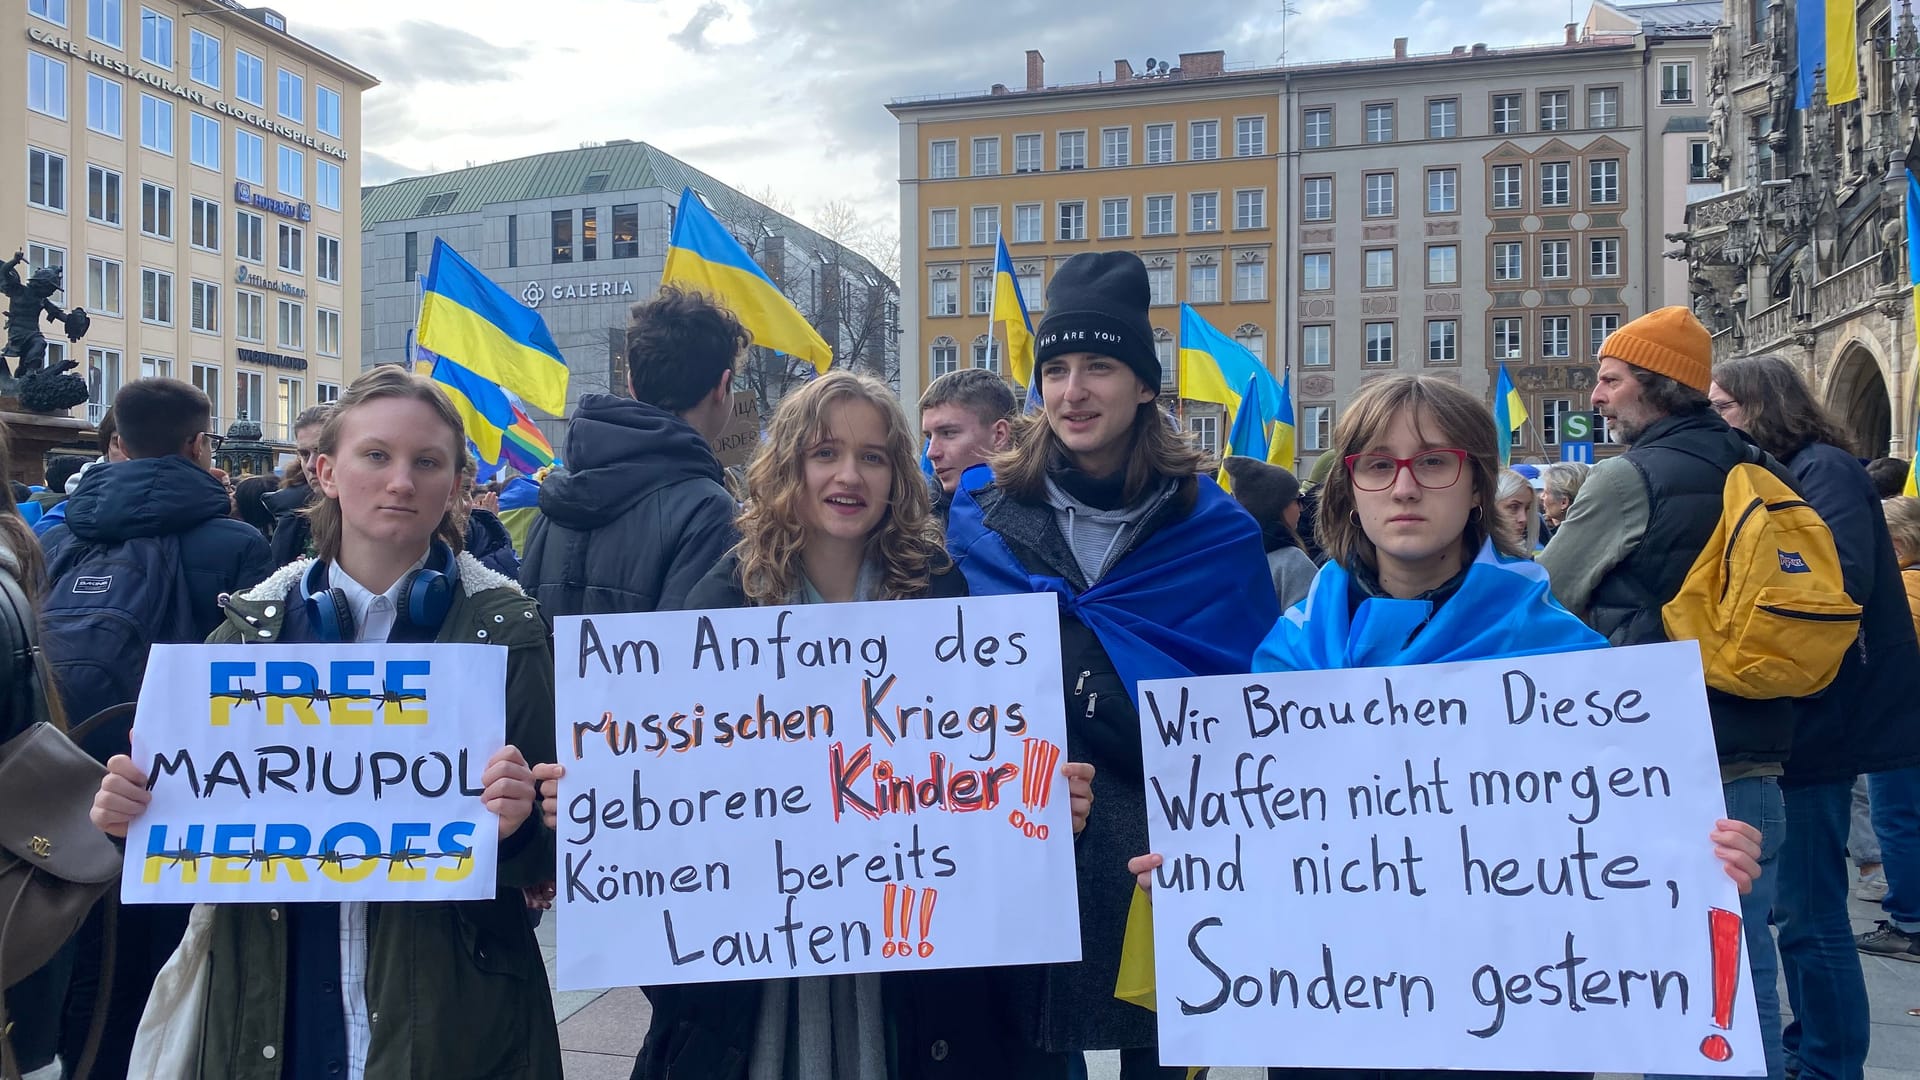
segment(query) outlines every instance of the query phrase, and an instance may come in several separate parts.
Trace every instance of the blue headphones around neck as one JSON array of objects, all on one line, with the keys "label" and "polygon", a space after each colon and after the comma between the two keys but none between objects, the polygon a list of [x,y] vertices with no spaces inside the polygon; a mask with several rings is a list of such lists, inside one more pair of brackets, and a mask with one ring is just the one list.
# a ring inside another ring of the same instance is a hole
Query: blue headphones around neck
[{"label": "blue headphones around neck", "polygon": [[[396,614],[395,633],[411,628],[436,633],[451,607],[459,579],[457,557],[448,545],[437,539],[432,542],[427,562],[403,578]],[[349,643],[356,640],[358,630],[345,591],[329,586],[330,563],[316,559],[303,578],[302,590],[309,619],[319,641]]]}]

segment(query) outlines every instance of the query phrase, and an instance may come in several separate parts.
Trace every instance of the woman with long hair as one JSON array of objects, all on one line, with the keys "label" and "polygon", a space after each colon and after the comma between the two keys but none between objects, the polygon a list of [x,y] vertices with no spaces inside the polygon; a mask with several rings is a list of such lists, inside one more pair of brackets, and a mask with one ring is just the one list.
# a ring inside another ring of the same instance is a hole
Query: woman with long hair
[{"label": "woman with long hair", "polygon": [[1495,500],[1497,522],[1513,537],[1518,550],[1529,553],[1536,552],[1541,545],[1539,516],[1536,511],[1536,494],[1527,476],[1511,468],[1501,470],[1498,476]]},{"label": "woman with long hair", "polygon": [[1093,786],[1101,807],[1076,844],[1082,961],[1038,969],[1022,1010],[1034,1045],[1053,1053],[1119,1049],[1123,1080],[1186,1073],[1159,1066],[1154,1016],[1113,996],[1133,887],[1123,863],[1146,843],[1146,804],[1135,688],[1141,680],[1245,672],[1257,643],[1279,613],[1258,524],[1211,480],[1208,460],[1185,439],[1157,403],[1162,375],[1148,316],[1150,292],[1145,265],[1130,252],[1076,254],[1055,273],[1037,336],[1034,376],[1043,406],[1019,423],[1011,449],[963,475],[948,519],[948,545],[975,594],[1050,592],[1059,597],[1064,700],[1071,753],[1099,770]]},{"label": "woman with long hair", "polygon": [[[538,609],[516,586],[461,551],[460,496],[473,470],[460,417],[436,385],[389,365],[357,377],[326,421],[312,461],[318,499],[308,510],[318,559],[297,559],[227,604],[227,621],[209,639],[210,643],[466,642],[507,648],[505,697],[500,702],[506,746],[491,756],[480,778],[481,801],[497,818],[500,841],[495,898],[466,902],[242,904],[214,906],[208,941],[210,968],[199,1053],[206,1074],[268,1077],[363,1076],[370,1080],[504,1076],[560,1080],[560,1053],[542,956],[527,917],[524,889],[553,881],[553,838],[531,814],[535,787],[527,762],[554,759],[552,654]],[[94,804],[94,823],[120,837],[150,802],[143,770],[123,754],[112,759]]]},{"label": "woman with long hair", "polygon": [[[1320,540],[1329,554],[1305,602],[1282,615],[1258,650],[1253,671],[1308,671],[1458,662],[1605,648],[1607,642],[1559,605],[1549,590],[1546,572],[1523,551],[1519,536],[1500,520],[1497,499],[1501,472],[1493,416],[1479,399],[1445,380],[1411,375],[1374,379],[1355,396],[1332,433],[1336,464],[1322,489]],[[1720,819],[1710,840],[1743,891],[1758,872],[1759,832],[1744,824]],[[1370,1077],[1434,1078],[1454,1075],[1443,1070],[1274,1069],[1268,1076],[1288,1080],[1366,1080]],[[1161,855],[1133,857],[1127,868],[1149,889]]]}]

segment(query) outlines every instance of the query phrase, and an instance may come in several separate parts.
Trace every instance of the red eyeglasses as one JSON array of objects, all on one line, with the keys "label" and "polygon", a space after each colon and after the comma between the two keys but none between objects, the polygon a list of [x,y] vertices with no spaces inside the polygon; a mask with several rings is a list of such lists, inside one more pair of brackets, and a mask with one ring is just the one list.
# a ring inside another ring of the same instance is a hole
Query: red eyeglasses
[{"label": "red eyeglasses", "polygon": [[1369,492],[1386,490],[1394,485],[1401,470],[1408,470],[1419,487],[1430,490],[1446,489],[1458,482],[1469,456],[1466,451],[1459,449],[1432,449],[1406,459],[1381,454],[1367,453],[1350,455],[1343,460],[1356,489]]}]

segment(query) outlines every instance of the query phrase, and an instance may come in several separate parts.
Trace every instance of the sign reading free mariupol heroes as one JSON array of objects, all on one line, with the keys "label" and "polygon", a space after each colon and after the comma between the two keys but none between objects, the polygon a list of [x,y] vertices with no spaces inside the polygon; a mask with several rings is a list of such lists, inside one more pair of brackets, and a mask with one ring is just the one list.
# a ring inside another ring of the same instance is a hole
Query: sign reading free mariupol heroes
[{"label": "sign reading free mariupol heroes", "polygon": [[1765,1074],[1735,886],[1712,853],[1708,834],[1724,811],[1697,647],[1691,642],[1447,665],[1224,677],[1142,684],[1141,705],[1151,845],[1166,858],[1152,890],[1161,1060],[1170,1064],[1651,1072],[1740,1076]]},{"label": "sign reading free mariupol heroes", "polygon": [[152,648],[133,731],[132,760],[148,773],[152,803],[129,829],[122,896],[128,903],[461,900],[494,897],[498,821],[480,800],[487,761],[504,743],[505,650],[479,644],[388,644],[364,645],[157,645]]},{"label": "sign reading free mariupol heroes", "polygon": [[1030,595],[564,618],[556,621],[557,743],[566,774],[560,785],[557,986],[571,989],[1078,960],[1079,940],[1055,600]]}]

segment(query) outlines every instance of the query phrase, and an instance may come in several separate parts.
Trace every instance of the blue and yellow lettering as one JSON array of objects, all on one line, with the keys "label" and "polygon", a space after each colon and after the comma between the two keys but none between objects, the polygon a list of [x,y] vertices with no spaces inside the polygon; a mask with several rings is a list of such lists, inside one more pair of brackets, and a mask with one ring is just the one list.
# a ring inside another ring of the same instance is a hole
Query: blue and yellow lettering
[{"label": "blue and yellow lettering", "polygon": [[255,663],[240,661],[216,661],[209,664],[210,684],[210,722],[212,726],[227,726],[230,722],[233,706],[238,703],[238,695],[243,688],[238,684],[241,678],[252,676],[256,670]]},{"label": "blue and yellow lettering", "polygon": [[[373,699],[378,696],[380,689],[374,682],[375,666],[374,661],[335,661],[330,666],[329,705],[330,723],[338,725],[371,725],[375,708]],[[364,680],[360,685],[355,684],[354,679]]]},{"label": "blue and yellow lettering", "polygon": [[147,854],[143,869],[143,883],[150,884],[158,883],[164,867],[171,863],[179,865],[180,881],[184,883],[197,882],[198,857],[204,836],[204,825],[185,826],[182,837],[176,845],[169,846],[167,828],[163,825],[151,826],[148,831]]},{"label": "blue and yellow lettering", "polygon": [[213,857],[208,882],[218,884],[245,884],[252,879],[247,857],[253,852],[253,826],[249,824],[219,824],[214,827]]},{"label": "blue and yellow lettering", "polygon": [[273,881],[281,868],[286,872],[288,882],[308,882],[307,870],[302,858],[309,854],[311,847],[311,833],[304,825],[290,824],[266,824],[263,831],[262,849],[268,856],[290,856],[286,858],[267,858],[262,874],[262,881]]},{"label": "blue and yellow lettering", "polygon": [[423,660],[389,660],[385,666],[386,687],[390,695],[385,704],[385,722],[390,725],[425,725],[428,721],[426,689],[422,681],[431,673],[431,661]]},{"label": "blue and yellow lettering", "polygon": [[265,676],[267,701],[266,723],[270,725],[283,725],[290,708],[299,724],[316,725],[320,723],[313,701],[319,682],[318,672],[310,665],[299,661],[270,661],[265,666]]},{"label": "blue and yellow lettering", "polygon": [[395,857],[389,863],[389,880],[400,882],[425,882],[427,877],[425,867],[410,865],[406,857],[425,855],[427,848],[412,841],[426,839],[432,832],[431,826],[424,822],[395,822],[391,828],[391,855]]},{"label": "blue and yellow lettering", "polygon": [[[337,881],[345,883],[359,882],[370,876],[378,867],[379,860],[375,858],[355,859],[353,855],[377,855],[381,853],[380,838],[371,826],[356,822],[344,822],[331,827],[322,838],[320,847],[322,856],[346,854],[349,859],[322,861],[322,872]],[[363,849],[359,852],[339,852],[340,841],[349,837],[359,840]]]},{"label": "blue and yellow lettering", "polygon": [[456,865],[435,869],[435,880],[445,882],[455,882],[463,880],[472,874],[474,863],[471,842],[475,827],[473,822],[452,822],[441,828],[437,840],[439,852],[459,855]]}]

